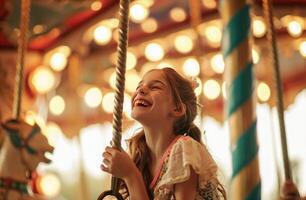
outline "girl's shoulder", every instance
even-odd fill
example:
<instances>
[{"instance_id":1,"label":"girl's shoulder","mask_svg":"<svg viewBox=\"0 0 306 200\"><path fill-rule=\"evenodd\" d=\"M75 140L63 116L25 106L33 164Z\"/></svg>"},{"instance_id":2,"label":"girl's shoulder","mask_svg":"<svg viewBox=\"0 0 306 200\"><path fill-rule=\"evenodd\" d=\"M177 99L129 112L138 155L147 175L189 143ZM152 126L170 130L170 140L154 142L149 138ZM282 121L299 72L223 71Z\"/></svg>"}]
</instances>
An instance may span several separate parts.
<instances>
[{"instance_id":1,"label":"girl's shoulder","mask_svg":"<svg viewBox=\"0 0 306 200\"><path fill-rule=\"evenodd\" d=\"M212 180L216 179L217 173L217 166L211 155L205 146L192 138L188 136L181 136L175 143L172 147L166 163L163 163L166 165L164 173L162 178L158 184L159 186L164 185L172 185L178 183L183 182L189 179L191 172L191 168L199 177L199 186L204 185L208 182Z\"/></svg>"}]
</instances>

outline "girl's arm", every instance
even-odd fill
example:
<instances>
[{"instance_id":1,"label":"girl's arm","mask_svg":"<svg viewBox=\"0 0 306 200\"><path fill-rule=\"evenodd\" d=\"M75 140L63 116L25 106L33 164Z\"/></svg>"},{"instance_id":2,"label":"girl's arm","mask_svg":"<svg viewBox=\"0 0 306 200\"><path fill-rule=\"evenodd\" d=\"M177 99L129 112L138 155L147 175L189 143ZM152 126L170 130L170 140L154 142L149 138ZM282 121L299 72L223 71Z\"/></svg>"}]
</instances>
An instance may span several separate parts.
<instances>
[{"instance_id":1,"label":"girl's arm","mask_svg":"<svg viewBox=\"0 0 306 200\"><path fill-rule=\"evenodd\" d=\"M102 156L103 156L103 163L100 168L104 171L109 173L116 177L123 179L127 185L130 197L130 200L149 200L149 199L143 179L142 175L132 160L129 156L125 151L119 151L114 148L110 147L106 147L105 151Z\"/></svg>"},{"instance_id":2,"label":"girl's arm","mask_svg":"<svg viewBox=\"0 0 306 200\"><path fill-rule=\"evenodd\" d=\"M175 199L178 200L194 200L196 196L196 192L198 185L198 177L197 175L191 167L191 172L190 177L187 181L180 183L174 185L174 190Z\"/></svg>"},{"instance_id":3,"label":"girl's arm","mask_svg":"<svg viewBox=\"0 0 306 200\"><path fill-rule=\"evenodd\" d=\"M147 194L145 186L142 175L138 169L136 168L135 172L131 173L130 176L126 177L124 180L128 188L129 194L131 200L149 200L148 194Z\"/></svg>"}]
</instances>

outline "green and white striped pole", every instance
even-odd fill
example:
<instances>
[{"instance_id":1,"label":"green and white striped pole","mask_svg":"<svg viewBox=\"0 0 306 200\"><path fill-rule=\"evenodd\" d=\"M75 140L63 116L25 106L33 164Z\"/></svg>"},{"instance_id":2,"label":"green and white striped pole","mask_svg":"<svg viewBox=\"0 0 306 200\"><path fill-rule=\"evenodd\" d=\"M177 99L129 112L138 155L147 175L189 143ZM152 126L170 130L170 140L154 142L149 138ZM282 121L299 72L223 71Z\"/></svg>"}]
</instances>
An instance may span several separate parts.
<instances>
[{"instance_id":1,"label":"green and white striped pole","mask_svg":"<svg viewBox=\"0 0 306 200\"><path fill-rule=\"evenodd\" d=\"M224 30L222 44L223 57L225 62L225 80L228 87L227 118L229 123L231 138L232 164L233 166L230 195L232 200L261 200L261 185L258 162L258 149L256 129L256 116L254 96L254 88L253 65L251 55L251 49L249 41L250 37L250 7L245 0L222 0L220 4L220 13L222 17L224 25Z\"/></svg>"}]
</instances>

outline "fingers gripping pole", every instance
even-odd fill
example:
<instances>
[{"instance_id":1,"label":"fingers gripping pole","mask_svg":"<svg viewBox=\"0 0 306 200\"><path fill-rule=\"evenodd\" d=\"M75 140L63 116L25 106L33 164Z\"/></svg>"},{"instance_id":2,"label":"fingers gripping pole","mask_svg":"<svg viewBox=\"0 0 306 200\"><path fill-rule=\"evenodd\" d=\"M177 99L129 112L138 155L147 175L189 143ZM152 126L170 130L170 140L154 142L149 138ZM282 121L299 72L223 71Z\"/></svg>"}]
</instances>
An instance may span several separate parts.
<instances>
[{"instance_id":1,"label":"fingers gripping pole","mask_svg":"<svg viewBox=\"0 0 306 200\"><path fill-rule=\"evenodd\" d=\"M276 99L278 114L280 130L281 138L282 150L284 169L285 176L286 180L292 180L291 171L288 154L287 146L286 133L284 119L284 110L283 106L282 89L282 84L280 76L279 63L278 57L276 40L275 36L273 18L273 12L271 2L270 0L263 0L263 5L265 17L268 24L268 34L267 36L270 44L271 52L271 59L273 63L274 75L277 98Z\"/></svg>"},{"instance_id":2,"label":"fingers gripping pole","mask_svg":"<svg viewBox=\"0 0 306 200\"><path fill-rule=\"evenodd\" d=\"M26 52L28 40L28 33L29 21L30 9L31 1L29 0L21 0L21 4L20 27L20 33L18 43L18 47L17 64L16 68L15 85L14 96L13 113L13 117L17 119L20 115L21 109L21 103L23 87L23 75L24 63L24 59Z\"/></svg>"},{"instance_id":3,"label":"fingers gripping pole","mask_svg":"<svg viewBox=\"0 0 306 200\"><path fill-rule=\"evenodd\" d=\"M119 43L117 48L118 54L117 64L116 69L116 81L115 102L113 118L113 136L112 141L113 147L118 148L116 149L121 149L121 143L122 121L122 115L124 96L125 81L126 61L126 57L128 38L128 28L129 18L128 20L129 12L129 0L120 0L120 4L119 13L120 17L119 22L120 20L119 29ZM118 179L114 177L112 179L112 190L116 192L118 191L118 183L117 185Z\"/></svg>"}]
</instances>

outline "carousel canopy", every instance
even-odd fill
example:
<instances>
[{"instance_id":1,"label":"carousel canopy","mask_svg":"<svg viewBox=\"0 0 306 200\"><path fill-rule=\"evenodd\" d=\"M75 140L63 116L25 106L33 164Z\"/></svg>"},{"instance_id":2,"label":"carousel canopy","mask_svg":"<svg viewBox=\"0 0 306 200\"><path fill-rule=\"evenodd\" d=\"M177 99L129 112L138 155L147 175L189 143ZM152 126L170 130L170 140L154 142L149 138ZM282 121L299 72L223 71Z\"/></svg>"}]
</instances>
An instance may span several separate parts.
<instances>
[{"instance_id":1,"label":"carousel canopy","mask_svg":"<svg viewBox=\"0 0 306 200\"><path fill-rule=\"evenodd\" d=\"M49 106L49 118L61 124L76 122L80 124L87 124L111 119L112 105L112 96L114 88L114 70L116 62L116 52L118 29L118 0L85 1L44 1L32 0L29 34L28 56L26 58L26 74L27 78L26 91L28 101L32 101L42 94ZM128 100L142 74L151 68L171 66L187 76L198 76L200 70L203 76L197 78L200 85L196 92L203 95L204 114L212 116L221 121L223 120L223 106L226 95L223 77L224 65L220 46L223 26L218 10L218 1L212 0L203 0L196 3L188 4L193 1L177 0L138 0L132 2L130 8L129 44L127 59L126 99ZM306 0L274 0L273 4L275 17L274 21L277 35L278 48L286 107L293 101L296 94L306 87ZM274 105L274 94L271 62L266 34L267 27L263 17L262 1L256 0L251 4L252 30L253 38L251 42L253 60L256 65L254 69L257 80L257 93L259 102ZM0 19L1 23L0 46L2 65L15 65L19 29L20 7L20 0L1 0L0 5ZM35 81L42 82L47 84L35 85ZM43 74L45 78L40 78L38 74ZM126 112L130 103L126 103ZM131 120L127 115L126 120Z\"/></svg>"}]
</instances>

